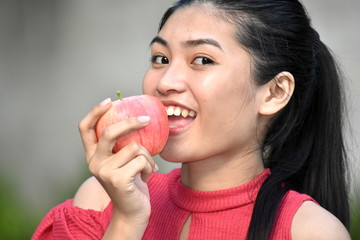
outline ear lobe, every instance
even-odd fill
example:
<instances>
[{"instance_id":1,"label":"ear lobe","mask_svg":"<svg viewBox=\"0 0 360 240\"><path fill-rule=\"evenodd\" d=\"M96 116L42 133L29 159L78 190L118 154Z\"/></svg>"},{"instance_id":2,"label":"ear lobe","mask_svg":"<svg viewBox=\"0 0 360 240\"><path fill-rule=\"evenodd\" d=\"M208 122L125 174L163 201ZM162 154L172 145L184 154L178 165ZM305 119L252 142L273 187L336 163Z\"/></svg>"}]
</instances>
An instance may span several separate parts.
<instances>
[{"instance_id":1,"label":"ear lobe","mask_svg":"<svg viewBox=\"0 0 360 240\"><path fill-rule=\"evenodd\" d=\"M262 115L272 115L278 112L283 108L284 108L289 101L293 93L295 86L295 82L294 78L292 74L288 72L282 72L277 75L273 79L263 86L264 88L263 94L262 101L259 108L259 113Z\"/></svg>"}]
</instances>

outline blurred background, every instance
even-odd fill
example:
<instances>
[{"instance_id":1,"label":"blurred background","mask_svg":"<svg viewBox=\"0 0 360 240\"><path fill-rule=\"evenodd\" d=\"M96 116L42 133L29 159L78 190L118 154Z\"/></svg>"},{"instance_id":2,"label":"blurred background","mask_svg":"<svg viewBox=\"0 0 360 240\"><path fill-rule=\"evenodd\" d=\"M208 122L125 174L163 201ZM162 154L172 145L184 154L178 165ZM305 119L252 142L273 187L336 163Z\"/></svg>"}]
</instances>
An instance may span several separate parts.
<instances>
[{"instance_id":1,"label":"blurred background","mask_svg":"<svg viewBox=\"0 0 360 240\"><path fill-rule=\"evenodd\" d=\"M121 1L117 0L0 0L0 239L29 239L32 233L42 217L54 206L73 196L80 184L89 176L83 154L83 149L76 125L93 106L108 97L116 98L115 91L120 89L124 97L141 93L141 81L149 63L149 43L156 34L158 24L163 12L174 2L167 0L148 1L144 0ZM360 34L358 30L360 23L360 0L302 0L313 19L313 24L320 34L323 41L333 50L341 64L345 73L350 123L351 127L347 130L353 179L352 196L352 217L355 228L352 229L353 239L360 239L359 230L360 224L359 205L356 194L359 187L359 148L357 142L360 138L360 96L360 82L357 78L360 74ZM158 158L161 172L166 172L179 165L166 163Z\"/></svg>"}]
</instances>

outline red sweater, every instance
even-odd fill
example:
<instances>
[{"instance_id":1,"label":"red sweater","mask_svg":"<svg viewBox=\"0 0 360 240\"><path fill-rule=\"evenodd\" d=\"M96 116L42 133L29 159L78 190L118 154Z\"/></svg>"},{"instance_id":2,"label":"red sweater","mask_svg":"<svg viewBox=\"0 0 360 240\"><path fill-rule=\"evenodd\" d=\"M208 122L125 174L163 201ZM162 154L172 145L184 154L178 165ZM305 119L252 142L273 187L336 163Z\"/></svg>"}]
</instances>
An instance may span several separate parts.
<instances>
[{"instance_id":1,"label":"red sweater","mask_svg":"<svg viewBox=\"0 0 360 240\"><path fill-rule=\"evenodd\" d=\"M178 239L183 224L190 214L191 216L191 225L188 239L208 240L215 239L245 239L256 197L261 185L270 174L270 170L266 170L254 180L241 186L225 190L201 192L192 190L181 184L180 179L181 169L176 169L167 174L153 174L148 184L151 198L152 211L148 226L142 238L152 240L163 239L169 240ZM91 210L86 210L72 206L72 200L68 200L54 208L45 216L33 235L32 240L42 240L53 239L57 240L78 239L101 239L111 219L112 213L112 203L102 212ZM304 201L314 201L311 197L290 190L282 200L271 239L291 240L291 224L295 213Z\"/></svg>"}]
</instances>

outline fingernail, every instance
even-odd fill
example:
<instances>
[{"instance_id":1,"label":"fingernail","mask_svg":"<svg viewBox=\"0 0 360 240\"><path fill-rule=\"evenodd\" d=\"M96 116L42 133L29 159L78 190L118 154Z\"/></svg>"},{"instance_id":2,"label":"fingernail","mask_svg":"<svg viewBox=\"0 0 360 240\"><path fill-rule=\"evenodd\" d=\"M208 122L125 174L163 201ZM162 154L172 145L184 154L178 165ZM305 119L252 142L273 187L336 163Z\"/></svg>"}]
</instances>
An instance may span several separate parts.
<instances>
[{"instance_id":1,"label":"fingernail","mask_svg":"<svg viewBox=\"0 0 360 240\"><path fill-rule=\"evenodd\" d=\"M153 172L157 172L159 169L158 165L155 163L154 169Z\"/></svg>"},{"instance_id":2,"label":"fingernail","mask_svg":"<svg viewBox=\"0 0 360 240\"><path fill-rule=\"evenodd\" d=\"M138 119L137 120L142 123L145 123L150 121L150 117L148 116L140 116L136 118Z\"/></svg>"},{"instance_id":3,"label":"fingernail","mask_svg":"<svg viewBox=\"0 0 360 240\"><path fill-rule=\"evenodd\" d=\"M104 106L111 102L111 98L108 98L104 100L99 104L100 106Z\"/></svg>"}]
</instances>

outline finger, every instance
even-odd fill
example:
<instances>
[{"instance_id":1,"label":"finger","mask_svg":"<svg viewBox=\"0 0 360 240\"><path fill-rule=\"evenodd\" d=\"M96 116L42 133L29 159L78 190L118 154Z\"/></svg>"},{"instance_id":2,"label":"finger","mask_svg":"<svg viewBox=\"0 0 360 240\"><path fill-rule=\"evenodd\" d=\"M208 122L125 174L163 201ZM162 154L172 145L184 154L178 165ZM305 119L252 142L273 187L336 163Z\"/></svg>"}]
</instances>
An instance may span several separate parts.
<instances>
[{"instance_id":1,"label":"finger","mask_svg":"<svg viewBox=\"0 0 360 240\"><path fill-rule=\"evenodd\" d=\"M135 159L140 156L144 157L148 162L153 172L157 171L158 169L156 165L154 160L146 149L140 145L134 142L128 145L114 155L107 158L103 157L99 157L97 156L92 159L89 164L89 169L91 173L95 176L102 175L98 173L100 172L104 173L114 171L115 169L119 169L123 167L127 164Z\"/></svg>"},{"instance_id":2,"label":"finger","mask_svg":"<svg viewBox=\"0 0 360 240\"><path fill-rule=\"evenodd\" d=\"M145 157L153 168L155 168L155 162L154 160L149 153L144 147L139 144L135 142L132 142L115 154L110 156L106 156L97 154L89 163L89 167L95 171L100 168L105 167L109 169L115 169L123 167L125 165L136 157L141 155Z\"/></svg>"},{"instance_id":3,"label":"finger","mask_svg":"<svg viewBox=\"0 0 360 240\"><path fill-rule=\"evenodd\" d=\"M120 160L112 160L110 164L114 167L112 168L118 168L126 164L131 161L135 158L139 156L143 156L149 163L152 169L154 169L156 164L154 160L148 151L141 145L135 142L132 142L117 153L114 157Z\"/></svg>"},{"instance_id":4,"label":"finger","mask_svg":"<svg viewBox=\"0 0 360 240\"><path fill-rule=\"evenodd\" d=\"M159 169L154 159L149 152L145 147L139 144L137 145L141 148L142 152L141 150L141 155L145 156L145 157L149 162L153 170L153 172L157 172Z\"/></svg>"},{"instance_id":5,"label":"finger","mask_svg":"<svg viewBox=\"0 0 360 240\"><path fill-rule=\"evenodd\" d=\"M106 188L110 187L109 189L113 188L117 189L121 189L127 192L133 190L134 182L139 173L144 182L148 181L151 175L152 171L151 166L147 160L144 156L140 155L133 159L121 168L114 169L108 167L110 166L105 166L97 171L94 175L102 185Z\"/></svg>"},{"instance_id":6,"label":"finger","mask_svg":"<svg viewBox=\"0 0 360 240\"><path fill-rule=\"evenodd\" d=\"M79 130L85 150L85 151L89 151L90 147L94 151L95 146L97 142L95 127L98 120L106 111L110 109L111 105L111 100L112 99L108 98L102 102L98 105L93 108L81 121L78 126Z\"/></svg>"},{"instance_id":7,"label":"finger","mask_svg":"<svg viewBox=\"0 0 360 240\"><path fill-rule=\"evenodd\" d=\"M143 182L147 182L150 178L151 174L153 173L153 169L151 165L146 157L142 155L140 155L135 158L127 164L121 169L121 173L125 178L130 179L135 179L136 175L140 174Z\"/></svg>"},{"instance_id":8,"label":"finger","mask_svg":"<svg viewBox=\"0 0 360 240\"><path fill-rule=\"evenodd\" d=\"M104 129L100 138L97 145L97 153L104 157L113 155L112 151L117 139L120 137L144 127L149 124L149 118L144 119L144 117L133 117L135 118L130 118L114 124Z\"/></svg>"}]
</instances>

